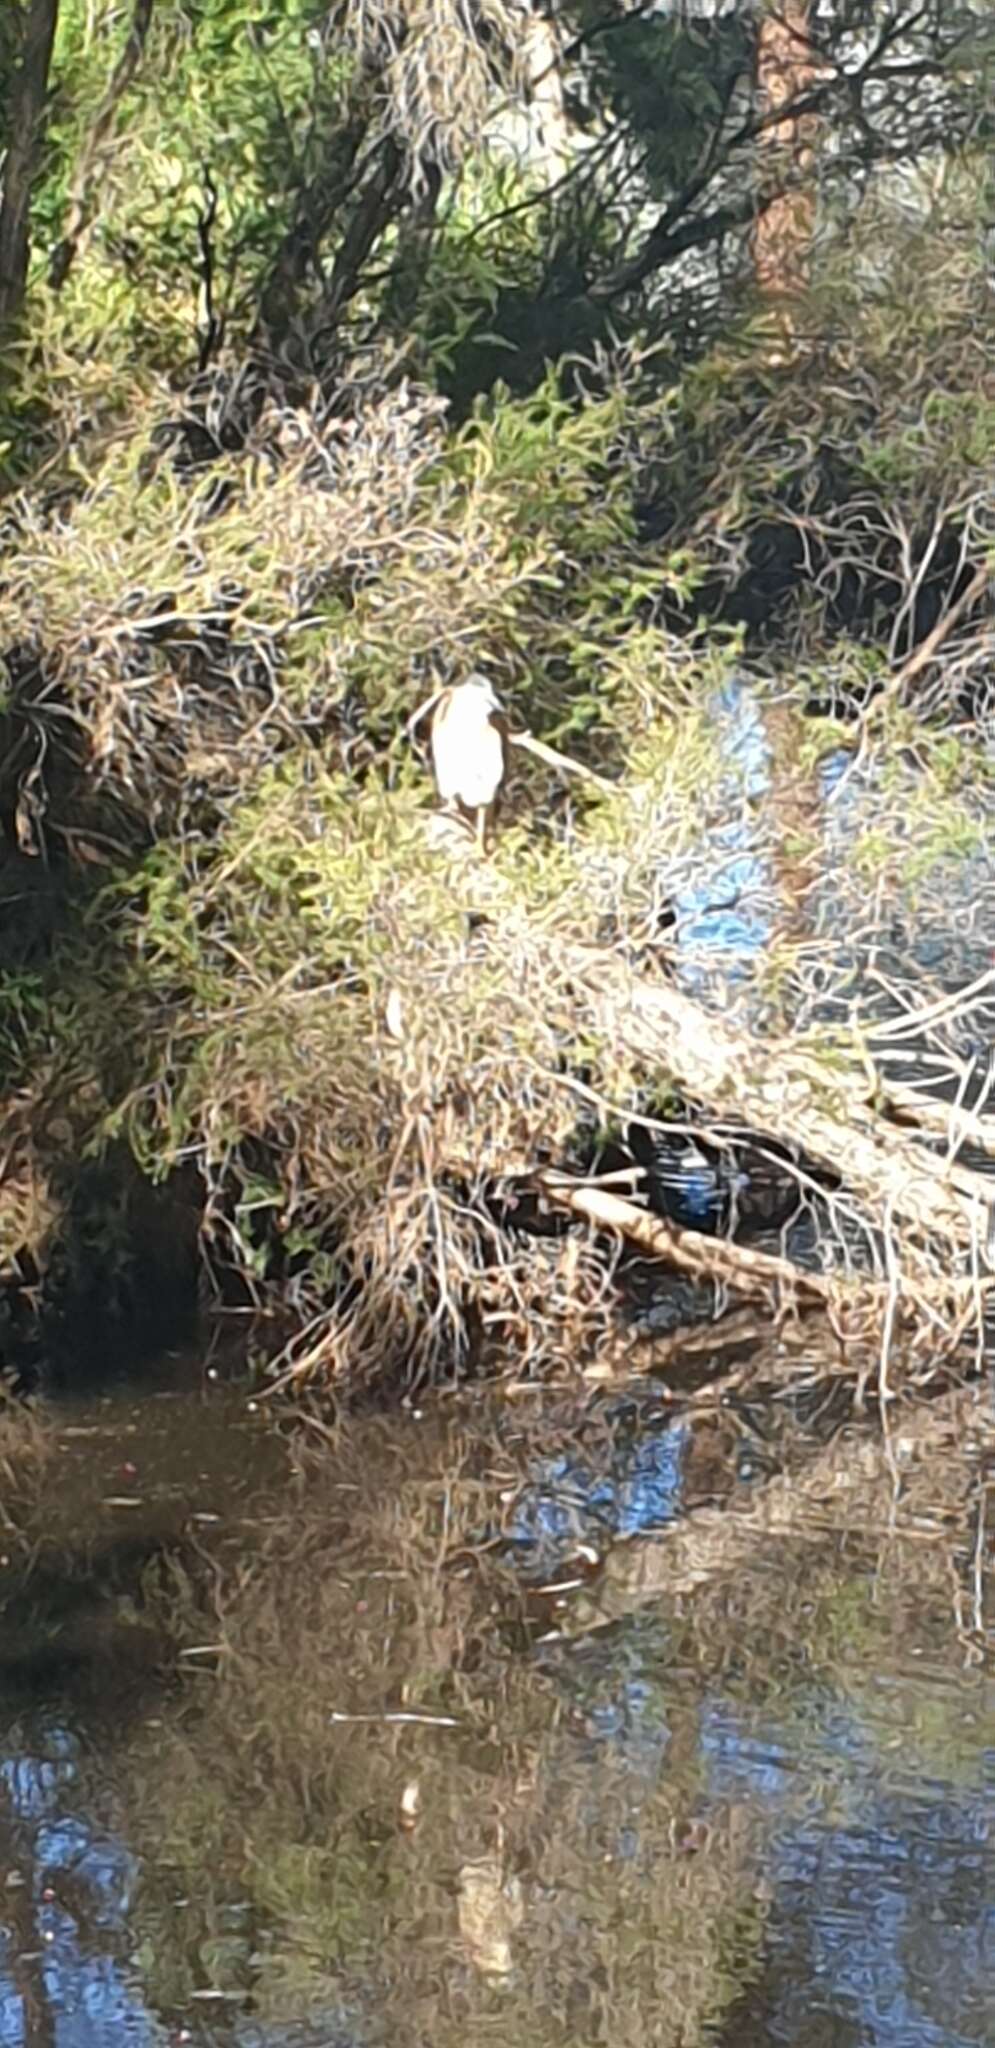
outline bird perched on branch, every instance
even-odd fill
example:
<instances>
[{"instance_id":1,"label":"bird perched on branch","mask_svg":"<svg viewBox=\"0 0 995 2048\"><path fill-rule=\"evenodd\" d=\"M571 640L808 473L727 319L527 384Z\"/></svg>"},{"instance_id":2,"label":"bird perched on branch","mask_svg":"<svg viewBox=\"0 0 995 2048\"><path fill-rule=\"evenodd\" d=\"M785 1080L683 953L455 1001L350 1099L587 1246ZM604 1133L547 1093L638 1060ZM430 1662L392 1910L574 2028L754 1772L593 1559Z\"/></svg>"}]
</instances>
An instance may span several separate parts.
<instances>
[{"instance_id":1,"label":"bird perched on branch","mask_svg":"<svg viewBox=\"0 0 995 2048\"><path fill-rule=\"evenodd\" d=\"M441 689L421 706L409 723L409 733L424 718L430 715L430 743L436 784L445 808L460 816L473 818L478 848L486 853L488 827L506 770L507 722L492 686L484 676L474 673L463 683Z\"/></svg>"}]
</instances>

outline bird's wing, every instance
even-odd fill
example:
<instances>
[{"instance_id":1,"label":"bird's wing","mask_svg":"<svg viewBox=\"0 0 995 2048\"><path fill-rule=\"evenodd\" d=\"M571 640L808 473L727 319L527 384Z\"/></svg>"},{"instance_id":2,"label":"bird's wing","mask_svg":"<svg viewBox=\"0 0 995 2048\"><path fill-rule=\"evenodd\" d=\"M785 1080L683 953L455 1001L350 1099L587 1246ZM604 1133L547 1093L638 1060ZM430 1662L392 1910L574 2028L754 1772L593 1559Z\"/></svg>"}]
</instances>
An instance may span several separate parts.
<instances>
[{"instance_id":1,"label":"bird's wing","mask_svg":"<svg viewBox=\"0 0 995 2048\"><path fill-rule=\"evenodd\" d=\"M411 741L417 727L429 713L433 711L445 693L443 689L435 689L432 695L424 700L408 720L405 729L406 737Z\"/></svg>"},{"instance_id":2,"label":"bird's wing","mask_svg":"<svg viewBox=\"0 0 995 2048\"><path fill-rule=\"evenodd\" d=\"M493 730L499 735L506 758L511 737L509 716L502 708L497 707L489 714L489 722Z\"/></svg>"}]
</instances>

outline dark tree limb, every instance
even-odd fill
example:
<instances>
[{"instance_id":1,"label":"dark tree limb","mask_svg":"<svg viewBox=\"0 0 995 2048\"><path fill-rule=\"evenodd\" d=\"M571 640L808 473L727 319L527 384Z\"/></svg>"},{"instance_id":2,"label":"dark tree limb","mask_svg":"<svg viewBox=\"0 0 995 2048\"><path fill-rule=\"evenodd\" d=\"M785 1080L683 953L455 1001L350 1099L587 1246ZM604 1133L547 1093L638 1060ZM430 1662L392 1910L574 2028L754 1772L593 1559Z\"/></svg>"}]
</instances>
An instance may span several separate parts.
<instances>
[{"instance_id":1,"label":"dark tree limb","mask_svg":"<svg viewBox=\"0 0 995 2048\"><path fill-rule=\"evenodd\" d=\"M648 234L641 249L603 278L593 282L590 289L592 299L600 302L618 297L645 281L647 277L689 250L708 246L730 233L747 229L762 211L783 197L783 186L779 185L763 195L745 188L738 197L706 214L693 215L671 228L664 219Z\"/></svg>"},{"instance_id":2,"label":"dark tree limb","mask_svg":"<svg viewBox=\"0 0 995 2048\"><path fill-rule=\"evenodd\" d=\"M363 266L373 246L403 201L396 185L403 161L400 149L390 136L381 145L379 162L357 201L336 255L330 280L321 300L317 323L324 328L334 326L341 311L359 288Z\"/></svg>"},{"instance_id":3,"label":"dark tree limb","mask_svg":"<svg viewBox=\"0 0 995 2048\"><path fill-rule=\"evenodd\" d=\"M3 192L0 201L0 333L15 324L23 306L30 244L30 203L60 0L30 0L23 31L21 63L10 96L9 139L3 175Z\"/></svg>"},{"instance_id":4,"label":"dark tree limb","mask_svg":"<svg viewBox=\"0 0 995 2048\"><path fill-rule=\"evenodd\" d=\"M404 330L411 326L429 260L437 225L438 206L443 182L441 169L433 162L423 165L423 188L410 213L393 268L387 299L388 320L395 329Z\"/></svg>"},{"instance_id":5,"label":"dark tree limb","mask_svg":"<svg viewBox=\"0 0 995 2048\"><path fill-rule=\"evenodd\" d=\"M221 342L223 331L223 322L216 309L214 290L215 265L212 233L217 213L218 191L209 167L204 166L205 203L198 216L198 239L200 250L201 300L201 317L198 356L198 370L202 373L209 365Z\"/></svg>"},{"instance_id":6,"label":"dark tree limb","mask_svg":"<svg viewBox=\"0 0 995 2048\"><path fill-rule=\"evenodd\" d=\"M49 268L49 283L57 293L65 282L77 254L82 236L92 215L96 182L95 175L102 147L112 132L119 103L132 82L143 57L155 0L134 0L132 23L123 51L81 149L71 187L65 231L52 256Z\"/></svg>"},{"instance_id":7,"label":"dark tree limb","mask_svg":"<svg viewBox=\"0 0 995 2048\"><path fill-rule=\"evenodd\" d=\"M366 107L358 107L342 128L336 131L327 162L299 195L291 225L284 236L261 287L259 297L261 327L269 331L285 328L296 306L300 289L309 271L318 271L320 245L356 178L356 163L369 129L370 115Z\"/></svg>"},{"instance_id":8,"label":"dark tree limb","mask_svg":"<svg viewBox=\"0 0 995 2048\"><path fill-rule=\"evenodd\" d=\"M808 39L814 76L774 107L751 112L739 127L718 135L722 145L706 152L706 159L674 197L634 253L591 286L591 297L608 302L640 284L688 250L707 247L730 233L750 227L802 188L800 178L788 170L776 188L772 180L750 191L750 182L732 198L691 214L690 209L707 200L709 189L735 172L737 154L764 141L785 124L797 129L815 120L831 120L844 104L852 117L869 83L883 89L907 78L923 84L932 77L939 84L967 45L967 29L951 26L942 48L908 60L893 55L893 45L922 26L928 9L912 5L880 28L873 45L851 71L837 63L826 40ZM912 146L910 137L872 128L865 120L863 126L864 160L871 165L904 160ZM930 149L956 150L961 142L942 117L921 124L913 142L917 154Z\"/></svg>"}]
</instances>

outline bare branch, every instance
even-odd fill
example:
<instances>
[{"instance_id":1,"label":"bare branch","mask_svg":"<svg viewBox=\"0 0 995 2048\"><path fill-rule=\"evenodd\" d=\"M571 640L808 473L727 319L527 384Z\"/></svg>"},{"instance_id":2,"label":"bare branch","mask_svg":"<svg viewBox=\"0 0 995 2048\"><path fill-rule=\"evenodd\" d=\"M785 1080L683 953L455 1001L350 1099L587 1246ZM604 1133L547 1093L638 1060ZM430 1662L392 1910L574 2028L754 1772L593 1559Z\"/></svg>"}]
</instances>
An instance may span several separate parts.
<instances>
[{"instance_id":1,"label":"bare branch","mask_svg":"<svg viewBox=\"0 0 995 2048\"><path fill-rule=\"evenodd\" d=\"M893 698L931 662L955 625L973 606L989 586L993 574L991 566L986 562L978 566L969 583L909 658L886 682L883 695L889 699ZM880 695L874 702L880 705Z\"/></svg>"}]
</instances>

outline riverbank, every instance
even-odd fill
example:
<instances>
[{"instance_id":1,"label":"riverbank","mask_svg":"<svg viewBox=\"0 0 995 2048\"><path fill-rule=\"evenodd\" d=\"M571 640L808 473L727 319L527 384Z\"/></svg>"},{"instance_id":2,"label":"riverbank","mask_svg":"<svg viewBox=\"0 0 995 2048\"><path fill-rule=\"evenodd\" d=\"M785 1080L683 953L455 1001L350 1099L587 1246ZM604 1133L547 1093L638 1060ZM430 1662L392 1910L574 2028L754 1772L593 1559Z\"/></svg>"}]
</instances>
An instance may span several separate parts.
<instances>
[{"instance_id":1,"label":"riverbank","mask_svg":"<svg viewBox=\"0 0 995 2048\"><path fill-rule=\"evenodd\" d=\"M560 1218L541 1190L544 1162L565 1170L568 1190L609 1171L615 1217L633 1195L684 1237L635 1278L637 1295L668 1290L674 1255L699 1273L706 1321L727 1289L783 1308L817 1271L872 1290L882 1269L882 1231L926 1298L934 1336L945 1309L912 1242L893 1237L905 1200L888 1149L867 1183L867 1111L891 1152L915 1121L924 1129L901 1172L926 1222L945 1202L941 1153L952 1148L965 1179L986 1167L986 1048L994 1006L995 876L983 751L937 735L930 753L897 765L888 748L853 755L848 727L814 724L768 688L734 677L661 721L656 767L535 848L526 817L507 824L490 864L420 835L431 814L419 789L392 811L392 833L408 818L405 861L392 836L362 881L367 968L355 985L314 948L342 954L341 921L311 916L316 860L338 861L346 844L312 838L318 792L299 791L295 913L308 921L310 950L299 958L295 923L276 961L245 932L237 944L245 977L214 983L214 1015L186 1028L172 998L156 1001L164 1057L201 1097L202 1135L138 1166L135 1148L155 1095L140 1089L102 1162L78 1159L95 1101L23 1101L6 1197L9 1229L37 1235L9 1260L6 1298L9 1363L93 1372L191 1336L198 1314L251 1337L276 1374L392 1389L469 1372L556 1373L616 1348L631 1311L632 1287L613 1282L613 1232ZM256 917L252 862L271 862L274 847L243 819L241 855L221 841L210 857L219 874L236 858L248 916ZM637 1024L639 1001L667 1004L667 988L696 1005L694 1034ZM155 977L170 985L179 897L160 905ZM738 1268L701 1240L700 1228L744 1243ZM256 1135L216 1156L216 1131L244 1127ZM939 1206L926 1212L924 1174L934 1155ZM978 1266L967 1229L965 1287ZM798 1093L822 1073L804 1115Z\"/></svg>"}]
</instances>

